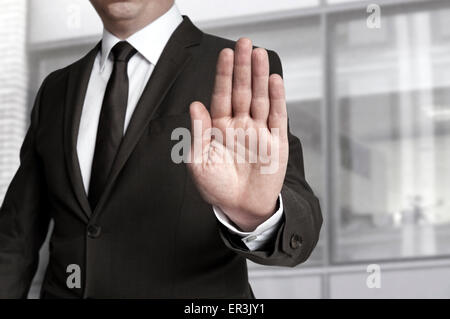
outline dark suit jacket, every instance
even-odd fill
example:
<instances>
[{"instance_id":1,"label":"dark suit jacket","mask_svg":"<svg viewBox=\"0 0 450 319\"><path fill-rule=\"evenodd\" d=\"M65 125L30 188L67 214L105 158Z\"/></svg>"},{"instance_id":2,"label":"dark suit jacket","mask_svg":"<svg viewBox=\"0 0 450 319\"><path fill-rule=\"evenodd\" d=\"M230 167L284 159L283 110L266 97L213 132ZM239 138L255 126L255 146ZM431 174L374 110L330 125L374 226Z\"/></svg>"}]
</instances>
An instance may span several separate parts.
<instances>
[{"instance_id":1,"label":"dark suit jacket","mask_svg":"<svg viewBox=\"0 0 450 319\"><path fill-rule=\"evenodd\" d=\"M96 209L92 212L84 190L76 150L77 133L85 94L93 62L101 44L75 63L52 73L45 79L38 93L32 113L31 124L21 150L21 165L9 188L0 212L0 298L18 298L26 296L38 262L38 252L46 235L50 219L55 220L50 245L50 258L42 289L42 297L127 298L243 298L252 297L247 275L246 258L265 265L295 266L307 259L317 242L322 221L319 203L305 180L301 145L298 138L289 135L290 152L287 173L282 192L284 211L282 224L272 243L260 251L251 252L216 220L211 206L201 198L184 164L174 164L170 157L172 146L179 142L171 140L171 132L178 127L190 127L189 104L196 99L209 106L214 80L216 63L220 50L227 47L234 48L235 42L202 33L186 16L167 44L136 109L117 156L109 181ZM81 266L81 288L69 289L66 284L68 267L71 263ZM269 51L271 73L282 73L281 63L276 53Z\"/></svg>"}]
</instances>

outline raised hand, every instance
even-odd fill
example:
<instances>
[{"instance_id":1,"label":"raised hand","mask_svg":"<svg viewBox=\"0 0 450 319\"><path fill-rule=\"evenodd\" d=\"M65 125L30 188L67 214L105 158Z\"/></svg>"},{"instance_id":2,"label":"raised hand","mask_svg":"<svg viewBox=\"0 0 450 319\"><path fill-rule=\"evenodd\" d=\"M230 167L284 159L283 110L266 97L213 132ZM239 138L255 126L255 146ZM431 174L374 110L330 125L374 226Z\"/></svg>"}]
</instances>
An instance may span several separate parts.
<instances>
[{"instance_id":1,"label":"raised hand","mask_svg":"<svg viewBox=\"0 0 450 319\"><path fill-rule=\"evenodd\" d=\"M231 48L222 50L218 59L215 82L211 103L211 115L201 102L193 102L190 107L193 136L191 148L191 160L188 165L198 189L206 201L221 208L226 215L243 231L252 231L274 213L276 209L277 198L281 190L285 176L289 151L287 132L287 116L284 84L281 76L277 74L269 75L269 62L267 50L259 48L253 49L251 40L243 38L238 41L234 52Z\"/></svg>"}]
</instances>

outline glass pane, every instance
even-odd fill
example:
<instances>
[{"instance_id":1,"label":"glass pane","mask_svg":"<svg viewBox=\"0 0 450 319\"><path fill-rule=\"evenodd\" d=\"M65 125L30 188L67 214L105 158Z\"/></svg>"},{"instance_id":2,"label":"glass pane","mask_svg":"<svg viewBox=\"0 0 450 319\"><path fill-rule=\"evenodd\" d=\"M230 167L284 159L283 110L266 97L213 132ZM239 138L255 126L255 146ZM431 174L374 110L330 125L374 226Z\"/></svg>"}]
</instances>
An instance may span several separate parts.
<instances>
[{"instance_id":1,"label":"glass pane","mask_svg":"<svg viewBox=\"0 0 450 319\"><path fill-rule=\"evenodd\" d=\"M228 19L248 21L250 19L258 18L266 15L270 16L278 12L288 12L294 10L315 8L320 5L320 0L285 0L276 2L272 0L258 0L234 1L215 1L193 0L177 0L176 2L182 13L187 15L194 21L203 23L204 22L216 24L221 21L225 21Z\"/></svg>"},{"instance_id":2,"label":"glass pane","mask_svg":"<svg viewBox=\"0 0 450 319\"><path fill-rule=\"evenodd\" d=\"M338 4L347 3L362 2L366 2L367 4L367 5L376 3L375 1L363 0L326 0L326 3L329 4ZM425 0L428 1L437 1L435 0ZM401 3L403 1L396 1ZM391 2L395 2L395 0L394 1Z\"/></svg>"},{"instance_id":3,"label":"glass pane","mask_svg":"<svg viewBox=\"0 0 450 319\"><path fill-rule=\"evenodd\" d=\"M327 4L337 4L353 2L367 2L367 0L326 0Z\"/></svg>"},{"instance_id":4,"label":"glass pane","mask_svg":"<svg viewBox=\"0 0 450 319\"><path fill-rule=\"evenodd\" d=\"M335 197L334 240L334 260L339 262L358 260L435 256L450 253L450 35L446 23L450 17L450 10L403 13L383 16L383 26L379 29L368 29L364 18L340 20L333 29L332 36L335 48L335 87L337 115L335 124L334 141L336 148L334 184Z\"/></svg>"},{"instance_id":5,"label":"glass pane","mask_svg":"<svg viewBox=\"0 0 450 319\"><path fill-rule=\"evenodd\" d=\"M2 202L8 186L19 164L19 160L18 155L26 129L25 120L26 122L27 108L26 104L27 94L26 80L27 73L25 57L26 47L26 38L24 34L26 27L26 22L23 13L26 7L25 1L11 1L2 1L2 9L0 12L0 36L3 40L0 44L0 48L2 55L0 62L0 206Z\"/></svg>"},{"instance_id":6,"label":"glass pane","mask_svg":"<svg viewBox=\"0 0 450 319\"><path fill-rule=\"evenodd\" d=\"M267 48L276 51L282 60L284 77L286 86L291 131L300 138L303 147L306 178L320 199L324 200L324 155L322 151L322 131L321 113L322 79L320 23L318 17L310 18L292 19L229 27L221 29L207 30L208 32L232 39L237 39L244 36L253 40L254 45ZM323 247L326 241L326 233L322 232L321 240L307 264L317 264L323 260Z\"/></svg>"}]
</instances>

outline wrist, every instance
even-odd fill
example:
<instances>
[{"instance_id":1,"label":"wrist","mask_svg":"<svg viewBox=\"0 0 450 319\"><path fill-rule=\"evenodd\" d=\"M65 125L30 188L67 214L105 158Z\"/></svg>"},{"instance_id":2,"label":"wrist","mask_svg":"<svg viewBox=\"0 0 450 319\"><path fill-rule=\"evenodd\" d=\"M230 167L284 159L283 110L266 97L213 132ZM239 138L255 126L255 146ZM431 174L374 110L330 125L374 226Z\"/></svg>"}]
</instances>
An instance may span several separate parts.
<instances>
[{"instance_id":1,"label":"wrist","mask_svg":"<svg viewBox=\"0 0 450 319\"><path fill-rule=\"evenodd\" d=\"M271 206L263 210L259 208L255 209L248 209L240 207L230 207L218 205L218 206L227 216L241 231L248 232L252 232L260 225L270 218L277 210L278 204L278 200Z\"/></svg>"}]
</instances>

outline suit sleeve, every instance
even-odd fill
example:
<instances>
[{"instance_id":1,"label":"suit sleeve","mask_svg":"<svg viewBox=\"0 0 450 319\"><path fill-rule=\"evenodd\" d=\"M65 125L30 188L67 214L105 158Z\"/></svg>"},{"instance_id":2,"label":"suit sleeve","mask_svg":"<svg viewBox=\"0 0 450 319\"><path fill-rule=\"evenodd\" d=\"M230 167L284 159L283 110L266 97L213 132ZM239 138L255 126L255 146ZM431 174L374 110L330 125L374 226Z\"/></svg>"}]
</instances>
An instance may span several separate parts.
<instances>
[{"instance_id":1,"label":"suit sleeve","mask_svg":"<svg viewBox=\"0 0 450 319\"><path fill-rule=\"evenodd\" d=\"M286 175L281 194L283 200L284 212L280 226L273 240L259 250L251 251L244 245L238 236L232 234L221 226L220 233L225 243L230 249L243 256L259 264L267 265L288 266L293 267L307 260L317 243L318 242L320 230L323 222L319 201L312 191L305 178L302 149L302 147L299 139L293 135L288 131L289 145L289 157ZM272 51L268 51L270 64L270 74L278 73L283 77L281 62L277 54Z\"/></svg>"},{"instance_id":2,"label":"suit sleeve","mask_svg":"<svg viewBox=\"0 0 450 319\"><path fill-rule=\"evenodd\" d=\"M37 268L39 257L39 250L47 234L50 219L48 213L47 205L46 184L44 179L42 166L36 151L35 141L39 126L39 110L46 80L44 81L37 95L31 115L31 122L20 152L20 166L9 187L0 210L0 298L26 298L33 277Z\"/></svg>"}]
</instances>

